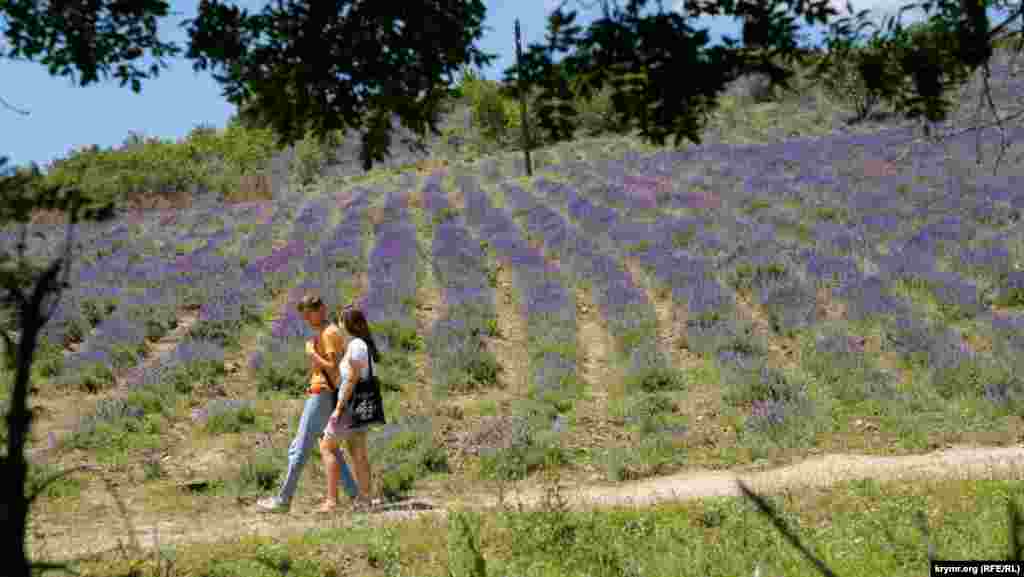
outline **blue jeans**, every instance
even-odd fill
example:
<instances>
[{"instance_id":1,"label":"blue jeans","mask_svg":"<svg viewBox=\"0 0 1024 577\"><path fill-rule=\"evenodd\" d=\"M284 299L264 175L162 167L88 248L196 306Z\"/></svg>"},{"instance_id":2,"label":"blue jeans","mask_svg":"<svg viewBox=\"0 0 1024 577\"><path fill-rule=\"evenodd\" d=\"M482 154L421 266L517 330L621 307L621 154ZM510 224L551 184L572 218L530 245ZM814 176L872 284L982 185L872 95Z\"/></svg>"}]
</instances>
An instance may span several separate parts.
<instances>
[{"instance_id":1,"label":"blue jeans","mask_svg":"<svg viewBox=\"0 0 1024 577\"><path fill-rule=\"evenodd\" d=\"M305 403L298 430L288 452L289 462L287 474L278 497L285 503L290 503L297 488L297 484L306 460L311 449L319 446L319 439L337 403L337 393L326 389L317 395L309 395ZM334 452L340 466L340 477L346 493L353 498L358 496L358 487L339 446Z\"/></svg>"}]
</instances>

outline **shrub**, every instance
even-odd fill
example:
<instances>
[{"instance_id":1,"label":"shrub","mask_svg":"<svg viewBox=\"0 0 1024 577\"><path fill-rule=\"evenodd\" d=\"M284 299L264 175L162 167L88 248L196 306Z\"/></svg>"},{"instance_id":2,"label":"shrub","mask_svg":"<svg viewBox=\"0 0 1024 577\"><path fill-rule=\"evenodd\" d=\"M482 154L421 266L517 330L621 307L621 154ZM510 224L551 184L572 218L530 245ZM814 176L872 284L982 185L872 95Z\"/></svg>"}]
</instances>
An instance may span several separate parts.
<instances>
[{"instance_id":1,"label":"shrub","mask_svg":"<svg viewBox=\"0 0 1024 577\"><path fill-rule=\"evenodd\" d=\"M41 498L58 499L66 497L77 498L81 491L82 484L73 472L53 478L65 470L48 464L33 464L29 466L27 486L27 494L32 495L38 492Z\"/></svg>"},{"instance_id":2,"label":"shrub","mask_svg":"<svg viewBox=\"0 0 1024 577\"><path fill-rule=\"evenodd\" d=\"M443 448L434 443L429 422L424 419L405 419L387 427L382 431L371 435L370 443L375 463L380 463L380 478L382 495L388 500L397 500L408 494L412 489L416 480L432 473L448 472L447 454Z\"/></svg>"},{"instance_id":3,"label":"shrub","mask_svg":"<svg viewBox=\"0 0 1024 577\"><path fill-rule=\"evenodd\" d=\"M206 406L202 411L200 420L203 421L203 427L205 431L212 434L223 433L239 433L256 422L256 415L251 401L230 400L222 399L215 399L208 402Z\"/></svg>"},{"instance_id":4,"label":"shrub","mask_svg":"<svg viewBox=\"0 0 1024 577\"><path fill-rule=\"evenodd\" d=\"M334 152L343 140L341 133L330 133L325 139L320 139L310 131L299 141L295 145L295 156L292 162L290 174L292 188L298 188L312 184L321 174L323 170L333 158Z\"/></svg>"},{"instance_id":5,"label":"shrub","mask_svg":"<svg viewBox=\"0 0 1024 577\"><path fill-rule=\"evenodd\" d=\"M515 418L513 435L509 446L481 451L481 473L484 478L508 480L518 480L526 478L532 472L545 468L555 467L567 463L567 456L558 442L558 433L550 429L551 417L548 407L529 416L521 415Z\"/></svg>"},{"instance_id":6,"label":"shrub","mask_svg":"<svg viewBox=\"0 0 1024 577\"><path fill-rule=\"evenodd\" d=\"M168 382L173 385L174 389L181 394L189 394L197 384L208 387L218 384L226 374L223 362L214 360L197 360L186 364L170 374Z\"/></svg>"},{"instance_id":7,"label":"shrub","mask_svg":"<svg viewBox=\"0 0 1024 577\"><path fill-rule=\"evenodd\" d=\"M262 494L275 489L278 479L284 471L285 465L280 457L279 451L269 448L259 448L247 454L235 477L227 481L223 486L237 498L240 498L256 494Z\"/></svg>"},{"instance_id":8,"label":"shrub","mask_svg":"<svg viewBox=\"0 0 1024 577\"><path fill-rule=\"evenodd\" d=\"M612 481L636 480L660 474L668 467L684 463L686 457L672 443L667 435L651 434L644 437L637 446L608 449L604 457L607 477Z\"/></svg>"},{"instance_id":9,"label":"shrub","mask_svg":"<svg viewBox=\"0 0 1024 577\"><path fill-rule=\"evenodd\" d=\"M288 347L287 350L273 352L274 358L273 362L262 362L255 369L255 378L257 387L260 392L267 392L276 391L298 396L304 393L308 385L309 362L304 350L301 350L297 347Z\"/></svg>"},{"instance_id":10,"label":"shrub","mask_svg":"<svg viewBox=\"0 0 1024 577\"><path fill-rule=\"evenodd\" d=\"M654 367L636 374L632 374L627 377L626 390L631 391L639 390L650 393L651 392L672 390L676 391L685 390L687 385L685 375L679 370L669 367Z\"/></svg>"},{"instance_id":11,"label":"shrub","mask_svg":"<svg viewBox=\"0 0 1024 577\"><path fill-rule=\"evenodd\" d=\"M497 83L481 78L468 67L464 72L461 81L460 88L470 103L474 123L478 126L481 133L485 138L495 143L503 143L510 128L514 128L519 124L517 103L506 98L502 95Z\"/></svg>"},{"instance_id":12,"label":"shrub","mask_svg":"<svg viewBox=\"0 0 1024 577\"><path fill-rule=\"evenodd\" d=\"M382 348L385 344L389 349L393 347L404 353L414 353L422 349L424 344L423 338L418 333L415 326L404 326L396 320L374 323L371 328L375 337L379 335L381 339Z\"/></svg>"},{"instance_id":13,"label":"shrub","mask_svg":"<svg viewBox=\"0 0 1024 577\"><path fill-rule=\"evenodd\" d=\"M155 415L144 416L140 408L129 408L124 417L107 420L88 421L67 440L67 446L77 449L88 450L99 450L108 455L123 456L133 449L150 449L159 445L161 428L159 418Z\"/></svg>"}]
</instances>

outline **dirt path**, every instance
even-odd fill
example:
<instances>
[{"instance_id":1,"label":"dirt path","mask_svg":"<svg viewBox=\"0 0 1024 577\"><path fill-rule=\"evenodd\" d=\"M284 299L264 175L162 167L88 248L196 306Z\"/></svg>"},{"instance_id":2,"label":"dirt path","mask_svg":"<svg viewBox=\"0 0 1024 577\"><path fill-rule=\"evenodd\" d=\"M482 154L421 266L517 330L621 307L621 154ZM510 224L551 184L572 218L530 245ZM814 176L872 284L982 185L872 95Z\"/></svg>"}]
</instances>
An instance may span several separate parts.
<instances>
[{"instance_id":1,"label":"dirt path","mask_svg":"<svg viewBox=\"0 0 1024 577\"><path fill-rule=\"evenodd\" d=\"M573 509L649 506L660 503L739 495L737 480L742 480L756 491L770 494L805 488L822 488L846 481L868 478L884 481L914 482L945 479L1019 479L1024 477L1024 446L1003 448L960 448L920 455L885 457L837 454L811 458L792 466L757 472L696 471L616 485L590 485L563 494ZM343 514L329 521L305 511L296 510L284 515L261 514L249 507L235 506L184 518L168 518L157 523L139 523L132 526L122 520L117 530L109 526L99 531L87 526L77 526L72 529L51 526L35 527L30 533L36 551L45 541L45 550L60 558L69 558L116 549L120 543L151 549L157 541L161 546L229 540L244 535L282 537L325 526L348 524L353 519ZM450 503L428 504L428 510L400 510L373 514L370 518L374 523L386 523L427 514L444 515ZM528 510L543 505L543 492L539 487L506 495L506 503L520 503ZM499 506L496 495L463 495L458 505L478 510L487 510ZM138 514L127 500L126 505L129 518Z\"/></svg>"},{"instance_id":2,"label":"dirt path","mask_svg":"<svg viewBox=\"0 0 1024 577\"><path fill-rule=\"evenodd\" d=\"M563 444L568 449L592 449L622 445L630 441L630 433L613 422L612 404L623 397L625 393L621 369L616 365L614 344L610 335L601 322L600 313L588 292L580 287L575 290L577 313L577 359L580 377L586 387L584 396L575 404L576 422L565 434Z\"/></svg>"},{"instance_id":3,"label":"dirt path","mask_svg":"<svg viewBox=\"0 0 1024 577\"><path fill-rule=\"evenodd\" d=\"M504 263L498 262L497 269L496 307L499 337L494 339L488 339L496 356L504 368L501 374L502 388L509 396L524 397L528 394L530 364L527 352L527 331L526 322L521 313L514 292L512 275Z\"/></svg>"}]
</instances>

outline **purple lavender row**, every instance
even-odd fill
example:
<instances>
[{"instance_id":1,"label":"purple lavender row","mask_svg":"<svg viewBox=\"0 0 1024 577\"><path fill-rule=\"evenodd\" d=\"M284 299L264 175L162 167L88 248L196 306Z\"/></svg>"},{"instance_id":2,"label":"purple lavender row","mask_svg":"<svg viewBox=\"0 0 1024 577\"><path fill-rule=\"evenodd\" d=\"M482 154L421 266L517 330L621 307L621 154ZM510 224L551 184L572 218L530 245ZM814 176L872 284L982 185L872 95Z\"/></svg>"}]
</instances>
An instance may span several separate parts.
<instances>
[{"instance_id":1,"label":"purple lavender row","mask_svg":"<svg viewBox=\"0 0 1024 577\"><path fill-rule=\"evenodd\" d=\"M345 209L340 222L323 241L315 253L303 260L304 277L300 283L290 288L275 321L271 323L270 339L265 341L248 359L249 367L259 371L267 357L276 358L296 348L298 342L310 336L308 326L296 311L295 306L307 290L316 290L328 305L336 309L340 304L339 286L346 282L351 282L352 277L365 269L364 238L363 226L369 201L367 190L357 189L353 200Z\"/></svg>"},{"instance_id":2,"label":"purple lavender row","mask_svg":"<svg viewBox=\"0 0 1024 577\"><path fill-rule=\"evenodd\" d=\"M621 217L608 207L596 204L579 195L570 187L539 179L536 185L538 195L567 209L574 220L585 223L593 239L604 240L607 247L628 246L640 265L649 271L660 284L671 288L672 301L686 308L688 312L687 329L691 346L699 352L709 355L717 354L722 346L744 331L735 324L734 297L732 290L716 278L718 263L709 258L679 247L678 237L700 237L701 221L664 215L655 222L647 222Z\"/></svg>"},{"instance_id":3,"label":"purple lavender row","mask_svg":"<svg viewBox=\"0 0 1024 577\"><path fill-rule=\"evenodd\" d=\"M178 263L182 277L191 277L203 297L197 320L186 338L149 368L139 364L133 368L128 377L129 387L162 387L166 377L194 362L207 361L217 364L222 363L224 348L236 345L242 325L257 320L264 301L264 271L275 272L267 266L267 260L257 260L240 267L237 258L229 258L218 253L229 245L228 236L217 233L198 256ZM246 233L229 242L240 251L264 247L272 243L274 231L291 212L286 204L263 205L258 215L260 221Z\"/></svg>"},{"instance_id":4,"label":"purple lavender row","mask_svg":"<svg viewBox=\"0 0 1024 577\"><path fill-rule=\"evenodd\" d=\"M64 295L53 320L47 326L44 333L48 340L57 339L61 341L67 336L83 338L87 326L98 321L93 333L79 352L69 357L67 367L72 372L84 363L109 364L115 347L139 353L145 338L157 338L176 324L176 313L182 302L171 288L191 281L187 274L182 278L182 265L211 254L231 238L226 233L212 236L203 247L173 263L167 262L167 255L173 244L161 253L138 262L138 253L127 245L116 253L79 268L71 291ZM114 229L120 239L124 240L130 229L122 226ZM131 339L119 335L134 335ZM132 322L131 318L145 320Z\"/></svg>"},{"instance_id":5,"label":"purple lavender row","mask_svg":"<svg viewBox=\"0 0 1024 577\"><path fill-rule=\"evenodd\" d=\"M445 313L432 325L429 345L435 391L443 394L454 388L451 383L472 374L472 369L487 353L482 337L490 332L489 325L496 322L494 289L488 280L485 253L479 242L472 237L457 217L452 216L446 194L441 190L438 179L434 178L427 181L423 191L424 207L433 221L432 258L433 271L445 304Z\"/></svg>"},{"instance_id":6,"label":"purple lavender row","mask_svg":"<svg viewBox=\"0 0 1024 577\"><path fill-rule=\"evenodd\" d=\"M892 295L888 287L895 281L926 281L942 306L956 307L969 317L978 314L983 306L976 286L955 273L938 270L935 254L942 246L960 246L961 260L989 267L1005 263L998 246L976 251L964 251L963 245L970 240L968 233L986 222L1005 227L1015 198L1011 192L1012 178L977 183L970 195L958 180L947 178L939 190L915 188L911 178L894 175L882 175L882 192L859 191L829 175L815 179L812 170L818 170L825 158L811 146L805 144L788 146L788 160L797 160L813 166L795 177L797 189L816 188L831 189L832 200L848 204L861 221L850 228L832 223L816 223L816 240L823 250L805 251L804 259L809 274L823 280L829 277L838 283L838 295L848 298L855 319L878 315L896 319L897 348L905 353L927 352L936 366L949 366L958 362L961 351L959 340L951 330L940 330L936 337L927 337L929 327L915 315L909 303ZM936 212L943 215L925 224L917 230L891 240L888 254L860 249L895 233L901 216L907 220L925 217ZM939 176L942 163L936 162L939 150L917 156L912 169L919 174ZM885 143L904 135L896 132L879 138L861 138L857 144L871 146L881 155ZM856 262L858 253L861 259L876 263L879 275L871 277L859 273ZM969 219L949 212L965 210ZM753 170L768 170L766 164L752 166Z\"/></svg>"},{"instance_id":7,"label":"purple lavender row","mask_svg":"<svg viewBox=\"0 0 1024 577\"><path fill-rule=\"evenodd\" d=\"M465 219L511 271L514 288L520 296L520 311L526 321L531 363L532 379L531 391L536 398L549 391L560 391L577 373L575 347L566 345L575 343L577 338L576 306L562 282L562 274L558 267L547 263L540 251L529 246L506 210L496 208L472 179L462 179L460 185L465 201Z\"/></svg>"},{"instance_id":8,"label":"purple lavender row","mask_svg":"<svg viewBox=\"0 0 1024 577\"><path fill-rule=\"evenodd\" d=\"M262 242L273 241L275 232L282 229L287 230L287 243L274 249L267 255L250 260L240 272L239 287L224 286L223 292L236 300L240 297L250 299L255 306L290 286L289 297L293 296L300 289L294 282L302 274L305 263L319 252L322 244L326 242L323 232L329 217L330 209L339 201L335 196L323 195L318 198L308 200L302 204L290 226L285 226L285 221L293 211L289 202L276 203L276 209L254 233ZM272 328L272 333L284 334L288 332L281 324L288 328L297 320L281 315ZM287 311L294 309L294 301L291 306Z\"/></svg>"},{"instance_id":9,"label":"purple lavender row","mask_svg":"<svg viewBox=\"0 0 1024 577\"><path fill-rule=\"evenodd\" d=\"M416 229L410 218L408 207L408 193L390 192L386 197L381 221L375 226L374 234L375 242L368 259L368 287L361 304L369 322L379 325L393 323L406 330L415 330L414 308L416 300L418 259ZM381 349L386 351L395 344L390 342L389 331L381 331Z\"/></svg>"},{"instance_id":10,"label":"purple lavender row","mask_svg":"<svg viewBox=\"0 0 1024 577\"><path fill-rule=\"evenodd\" d=\"M196 362L206 362L218 366L222 365L224 356L223 335L217 331L237 333L239 326L227 326L232 305L241 310L250 303L244 299L245 290L251 294L257 292L240 278L240 268L232 265L219 252L236 241L230 229L210 235L203 247L159 269L148 266L136 267L134 278L140 273L157 273L158 278L147 276L146 281L154 286L147 286L142 293L123 297L124 309L97 326L97 338L82 349L86 359L104 365L124 365L124 353L147 336L131 318L143 318L147 324L162 314L174 319L177 312L177 288L182 282L225 283L217 274L222 273L236 277L234 286L242 291L243 298L235 298L210 284L205 285L210 289L200 312L200 319L188 336L158 358L144 364L140 354L131 360L134 365L125 376L129 388L151 390L163 395L176 393L171 376L195 366ZM120 417L142 417L144 407L135 407L123 399L111 399L98 404L94 414L84 419L80 429L85 430L100 421ZM112 412L111 407L125 409ZM222 318L213 318L219 313Z\"/></svg>"},{"instance_id":11,"label":"purple lavender row","mask_svg":"<svg viewBox=\"0 0 1024 577\"><path fill-rule=\"evenodd\" d=\"M236 237L229 228L235 223L226 220L223 225L229 229L211 236L203 248L175 261L172 270L173 283L162 288L165 311L176 313L178 304L173 297L184 282L189 284L200 305L196 322L176 348L155 362L155 367L147 373L141 360L128 372L127 379L130 387L155 386L152 379L185 366L193 360L209 360L213 362L222 357L224 348L234 345L243 325L257 320L261 306L261 283L258 277L239 266L237 257L225 256L222 251L233 249L240 251L245 244L262 235L266 235L272 227L275 213L273 206L266 206L255 215L261 219L248 232ZM220 351L212 356L195 357L192 350ZM253 210L241 210L240 215L253 214ZM154 296L161 294L154 291Z\"/></svg>"},{"instance_id":12,"label":"purple lavender row","mask_svg":"<svg viewBox=\"0 0 1024 577\"><path fill-rule=\"evenodd\" d=\"M593 295L609 327L609 331L619 344L622 353L629 355L632 371L637 372L666 367L667 360L657 346L653 308L642 289L635 284L628 271L587 237L576 233L559 213L540 202L527 191L515 185L503 185L504 197L509 207L516 211L525 213L525 225L530 234L538 238L549 252L568 265L577 278L591 284Z\"/></svg>"}]
</instances>

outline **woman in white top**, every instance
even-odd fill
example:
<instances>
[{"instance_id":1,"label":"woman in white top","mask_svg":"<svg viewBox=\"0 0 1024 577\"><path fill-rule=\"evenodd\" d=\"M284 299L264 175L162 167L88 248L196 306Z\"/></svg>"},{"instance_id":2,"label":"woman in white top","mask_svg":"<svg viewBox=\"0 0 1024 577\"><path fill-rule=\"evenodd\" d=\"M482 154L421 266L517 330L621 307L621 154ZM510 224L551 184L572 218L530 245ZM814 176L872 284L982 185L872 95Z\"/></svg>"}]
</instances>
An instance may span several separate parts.
<instances>
[{"instance_id":1,"label":"woman in white top","mask_svg":"<svg viewBox=\"0 0 1024 577\"><path fill-rule=\"evenodd\" d=\"M330 465L340 437L345 439L359 489L358 501L361 506L370 505L370 471L367 444L367 427L343 428L339 423L358 381L369 377L369 359L371 355L375 365L379 358L379 353L371 334L363 312L349 305L344 308L338 325L344 327L347 338L346 351L339 364L340 374L337 405L329 420L320 445L322 455L325 463ZM325 509L337 501L338 475L328 475L327 499ZM328 472L332 472L332 467L328 466Z\"/></svg>"}]
</instances>

